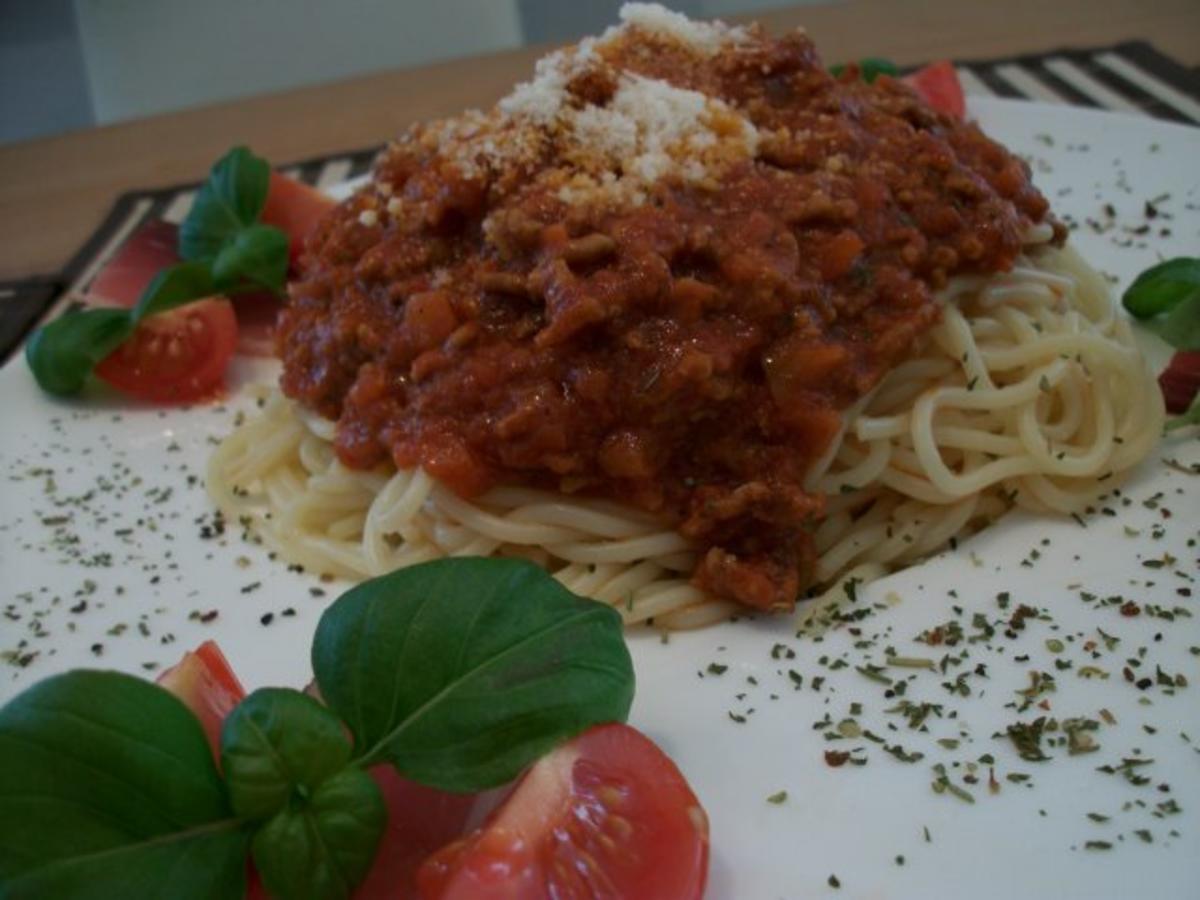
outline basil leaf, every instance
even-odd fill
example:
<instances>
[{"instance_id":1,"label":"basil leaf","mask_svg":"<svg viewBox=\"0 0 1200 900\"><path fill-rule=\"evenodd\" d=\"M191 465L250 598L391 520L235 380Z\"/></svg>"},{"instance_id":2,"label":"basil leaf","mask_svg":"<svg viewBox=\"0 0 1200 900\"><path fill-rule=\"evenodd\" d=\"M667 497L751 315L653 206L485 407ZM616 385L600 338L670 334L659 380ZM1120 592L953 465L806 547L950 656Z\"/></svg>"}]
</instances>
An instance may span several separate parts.
<instances>
[{"instance_id":1,"label":"basil leaf","mask_svg":"<svg viewBox=\"0 0 1200 900\"><path fill-rule=\"evenodd\" d=\"M267 818L308 796L327 779L344 768L351 757L351 745L341 721L313 698L292 689L267 688L253 692L234 709L223 724L221 742L222 769L227 782L233 809L238 815L251 818Z\"/></svg>"},{"instance_id":2,"label":"basil leaf","mask_svg":"<svg viewBox=\"0 0 1200 900\"><path fill-rule=\"evenodd\" d=\"M265 160L256 156L244 147L235 147L215 164L208 179L197 193L192 207L179 231L179 253L186 260L212 261L217 256L225 242L243 228L256 223L265 204L270 181L270 166Z\"/></svg>"},{"instance_id":3,"label":"basil leaf","mask_svg":"<svg viewBox=\"0 0 1200 900\"><path fill-rule=\"evenodd\" d=\"M152 896L202 900L242 896L248 835L242 823L232 817L206 739L198 721L181 702L160 687L126 675L111 672L75 671L40 682L8 703L0 713L0 882L5 899L52 897L93 898Z\"/></svg>"},{"instance_id":4,"label":"basil leaf","mask_svg":"<svg viewBox=\"0 0 1200 900\"><path fill-rule=\"evenodd\" d=\"M863 59L859 64L861 76L866 83L873 83L881 74L896 77L900 76L900 69L889 59L869 57Z\"/></svg>"},{"instance_id":5,"label":"basil leaf","mask_svg":"<svg viewBox=\"0 0 1200 900\"><path fill-rule=\"evenodd\" d=\"M76 394L82 389L94 367L120 345L132 332L134 327L127 310L103 308L69 312L34 332L25 347L26 360L40 387L49 393L66 396Z\"/></svg>"},{"instance_id":6,"label":"basil leaf","mask_svg":"<svg viewBox=\"0 0 1200 900\"><path fill-rule=\"evenodd\" d=\"M348 768L322 782L305 802L279 812L256 833L251 845L254 862L266 889L271 895L296 900L324 900L348 898L370 868L386 825L387 811L379 789L369 774L361 769Z\"/></svg>"},{"instance_id":7,"label":"basil leaf","mask_svg":"<svg viewBox=\"0 0 1200 900\"><path fill-rule=\"evenodd\" d=\"M289 263L288 236L279 229L268 225L258 224L242 229L223 245L212 263L212 277L218 287L223 290L236 286L243 278L277 293L282 293Z\"/></svg>"},{"instance_id":8,"label":"basil leaf","mask_svg":"<svg viewBox=\"0 0 1200 900\"><path fill-rule=\"evenodd\" d=\"M208 266L194 262L182 262L160 271L149 284L130 313L135 324L150 316L167 311L190 302L214 295L217 291Z\"/></svg>"},{"instance_id":9,"label":"basil leaf","mask_svg":"<svg viewBox=\"0 0 1200 900\"><path fill-rule=\"evenodd\" d=\"M223 726L221 745L222 767L226 777L234 810L241 816L268 820L255 834L251 850L262 879L272 895L290 898L347 898L369 868L386 823L386 808L375 782L363 770L346 768L351 756L351 742L340 719L313 698L294 690L269 688L255 691L234 709Z\"/></svg>"},{"instance_id":10,"label":"basil leaf","mask_svg":"<svg viewBox=\"0 0 1200 900\"><path fill-rule=\"evenodd\" d=\"M1200 351L1200 283L1194 292L1175 304L1170 310L1147 323L1149 328L1178 350Z\"/></svg>"},{"instance_id":11,"label":"basil leaf","mask_svg":"<svg viewBox=\"0 0 1200 900\"><path fill-rule=\"evenodd\" d=\"M633 698L634 676L618 613L609 606L575 596L537 566L517 559L454 558L416 565L364 583L343 594L322 616L313 644L313 669L323 697L351 728L362 766L385 759L413 780L451 791L475 791L505 783L559 742L593 724L624 719Z\"/></svg>"},{"instance_id":12,"label":"basil leaf","mask_svg":"<svg viewBox=\"0 0 1200 900\"><path fill-rule=\"evenodd\" d=\"M1160 263L1141 273L1124 293L1122 302L1126 310L1139 319L1148 318L1170 310L1180 303L1192 297L1200 296L1200 258L1179 257Z\"/></svg>"}]
</instances>

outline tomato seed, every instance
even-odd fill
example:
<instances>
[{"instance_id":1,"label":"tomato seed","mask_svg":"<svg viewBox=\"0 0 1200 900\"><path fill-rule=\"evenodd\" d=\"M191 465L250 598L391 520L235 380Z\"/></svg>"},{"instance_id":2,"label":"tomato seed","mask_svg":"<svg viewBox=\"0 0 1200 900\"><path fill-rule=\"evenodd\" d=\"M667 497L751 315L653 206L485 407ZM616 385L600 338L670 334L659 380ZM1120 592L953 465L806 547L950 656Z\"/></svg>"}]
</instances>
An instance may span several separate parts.
<instances>
[{"instance_id":1,"label":"tomato seed","mask_svg":"<svg viewBox=\"0 0 1200 900\"><path fill-rule=\"evenodd\" d=\"M607 830L611 831L617 840L622 841L626 840L632 835L633 829L632 823L625 817L618 815L609 815L605 821L605 826Z\"/></svg>"},{"instance_id":2,"label":"tomato seed","mask_svg":"<svg viewBox=\"0 0 1200 900\"><path fill-rule=\"evenodd\" d=\"M623 804L624 795L619 789L610 785L605 785L596 790L597 797L606 808L610 810L620 808Z\"/></svg>"}]
</instances>

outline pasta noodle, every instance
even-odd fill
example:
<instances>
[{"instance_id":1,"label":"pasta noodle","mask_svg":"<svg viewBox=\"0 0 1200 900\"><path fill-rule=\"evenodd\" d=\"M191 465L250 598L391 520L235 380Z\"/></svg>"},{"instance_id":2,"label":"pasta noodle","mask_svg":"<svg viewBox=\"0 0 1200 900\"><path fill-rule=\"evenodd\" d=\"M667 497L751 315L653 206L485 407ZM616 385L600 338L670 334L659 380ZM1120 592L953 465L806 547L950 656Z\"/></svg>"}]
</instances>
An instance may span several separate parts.
<instances>
[{"instance_id":1,"label":"pasta noodle","mask_svg":"<svg viewBox=\"0 0 1200 900\"><path fill-rule=\"evenodd\" d=\"M895 368L871 394L844 415L844 431L810 472L807 488L827 496L827 510L815 533L818 585L832 585L852 571L873 575L913 562L992 522L1013 506L1043 512L1080 512L1102 488L1112 487L1152 449L1162 429L1163 400L1101 278L1073 250L1049 247L1050 229L1031 228L1026 254L1008 274L953 280L942 293L942 316L918 354ZM213 454L208 471L208 490L225 517L245 523L283 558L312 570L360 579L444 555L522 555L546 567L568 588L614 605L628 623L649 622L668 628L696 627L726 618L738 610L736 604L709 597L688 582L697 551L666 522L617 503L518 487L500 487L468 502L419 469L356 471L340 463L333 450L334 426L272 389L259 414L238 427Z\"/></svg>"}]
</instances>

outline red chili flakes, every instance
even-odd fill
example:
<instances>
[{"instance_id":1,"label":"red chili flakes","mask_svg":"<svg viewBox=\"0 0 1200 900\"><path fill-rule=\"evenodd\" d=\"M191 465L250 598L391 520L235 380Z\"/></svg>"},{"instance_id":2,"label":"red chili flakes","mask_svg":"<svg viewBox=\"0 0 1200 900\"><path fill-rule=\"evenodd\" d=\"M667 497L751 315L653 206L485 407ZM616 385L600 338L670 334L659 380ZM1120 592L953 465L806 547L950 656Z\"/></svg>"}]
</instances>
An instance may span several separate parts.
<instances>
[{"instance_id":1,"label":"red chili flakes","mask_svg":"<svg viewBox=\"0 0 1200 900\"><path fill-rule=\"evenodd\" d=\"M832 750L825 750L824 755L826 763L831 767L840 767L846 763L850 757L850 752Z\"/></svg>"}]
</instances>

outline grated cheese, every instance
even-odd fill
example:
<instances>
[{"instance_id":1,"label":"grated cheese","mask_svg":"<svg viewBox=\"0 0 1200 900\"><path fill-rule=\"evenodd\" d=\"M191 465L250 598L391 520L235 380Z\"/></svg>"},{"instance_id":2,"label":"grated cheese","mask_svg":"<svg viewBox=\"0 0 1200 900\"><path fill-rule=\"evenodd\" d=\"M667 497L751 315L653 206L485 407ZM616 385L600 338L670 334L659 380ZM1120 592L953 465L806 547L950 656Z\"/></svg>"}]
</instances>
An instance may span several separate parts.
<instances>
[{"instance_id":1,"label":"grated cheese","mask_svg":"<svg viewBox=\"0 0 1200 900\"><path fill-rule=\"evenodd\" d=\"M724 141L735 156L752 156L758 138L753 126L723 102L695 91L678 88L665 82L630 74L623 74L617 91L607 107L588 106L571 116L572 135L580 145L606 157L608 162L645 183L651 183L669 175L681 176L686 180L702 179L707 172L702 152ZM719 137L711 128L714 118L723 113L738 121L741 126L733 136Z\"/></svg>"},{"instance_id":2,"label":"grated cheese","mask_svg":"<svg viewBox=\"0 0 1200 900\"><path fill-rule=\"evenodd\" d=\"M680 13L668 9L656 3L630 2L620 8L619 17L623 24L607 31L602 39L625 26L633 26L654 34L672 38L708 55L712 55L720 51L725 44L742 39L746 33L741 27L731 27L720 21L702 22L692 20Z\"/></svg>"},{"instance_id":3,"label":"grated cheese","mask_svg":"<svg viewBox=\"0 0 1200 900\"><path fill-rule=\"evenodd\" d=\"M623 60L654 53L666 41L706 66L713 53L752 45L753 32L719 23L695 22L653 3L626 3L621 9L620 22L598 37L552 53L537 62L532 79L518 85L489 113L474 111L416 129L408 139L457 168L464 177L484 181L494 190L519 190L532 179L547 187L565 204L640 205L655 185L665 180L708 186L731 164L755 158L760 136L747 116L718 97L674 85L667 80L626 69Z\"/></svg>"},{"instance_id":4,"label":"grated cheese","mask_svg":"<svg viewBox=\"0 0 1200 900\"><path fill-rule=\"evenodd\" d=\"M543 124L550 123L561 111L568 98L567 87L571 79L585 72L590 65L595 65L597 60L593 51L597 42L595 38L587 38L577 46L553 52L537 61L533 80L520 84L499 103L499 110L511 116L522 116Z\"/></svg>"}]
</instances>

